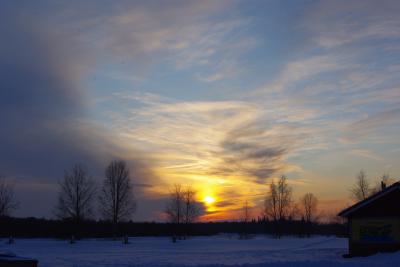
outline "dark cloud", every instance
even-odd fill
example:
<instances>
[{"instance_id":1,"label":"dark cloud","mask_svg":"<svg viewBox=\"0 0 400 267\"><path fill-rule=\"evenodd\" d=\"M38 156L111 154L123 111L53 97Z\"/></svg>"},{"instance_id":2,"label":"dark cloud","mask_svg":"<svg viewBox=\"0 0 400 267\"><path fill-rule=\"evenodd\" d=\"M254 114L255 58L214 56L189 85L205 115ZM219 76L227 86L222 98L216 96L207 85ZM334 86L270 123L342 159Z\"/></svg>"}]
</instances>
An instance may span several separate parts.
<instances>
[{"instance_id":1,"label":"dark cloud","mask_svg":"<svg viewBox=\"0 0 400 267\"><path fill-rule=\"evenodd\" d=\"M215 206L221 208L228 207L232 206L237 205L237 202L229 200L224 200L226 201L219 201L215 203Z\"/></svg>"},{"instance_id":2,"label":"dark cloud","mask_svg":"<svg viewBox=\"0 0 400 267\"><path fill-rule=\"evenodd\" d=\"M243 159L252 159L256 160L260 159L263 160L267 158L275 158L280 156L285 153L286 150L283 148L260 147L259 148L260 144L256 144L244 141L241 142L234 139L232 140L226 140L222 142L221 146L226 150L234 153L239 155Z\"/></svg>"},{"instance_id":3,"label":"dark cloud","mask_svg":"<svg viewBox=\"0 0 400 267\"><path fill-rule=\"evenodd\" d=\"M150 188L154 186L155 185L143 183L134 183L133 186L138 187Z\"/></svg>"},{"instance_id":4,"label":"dark cloud","mask_svg":"<svg viewBox=\"0 0 400 267\"><path fill-rule=\"evenodd\" d=\"M24 215L32 211L28 203L36 203L36 216L49 215L50 207L54 201L56 190L56 181L62 177L63 171L78 162L82 162L95 178L101 178L107 161L128 153L115 142L112 135L99 126L88 122L86 112L88 96L81 86L91 63L91 59L87 50L82 49L79 42L72 36L66 35L51 25L44 25L38 17L24 11L15 5L5 3L0 9L0 34L2 41L0 45L0 119L1 123L0 140L0 172L16 180L18 194L21 198L21 208L19 214ZM133 179L142 183L148 183L153 176L145 160L128 157L128 162Z\"/></svg>"},{"instance_id":5,"label":"dark cloud","mask_svg":"<svg viewBox=\"0 0 400 267\"><path fill-rule=\"evenodd\" d=\"M281 171L283 167L283 158L288 152L288 150L283 143L277 142L272 146L265 136L269 129L261 129L254 125L247 125L247 126L239 129L235 129L229 132L221 143L222 152L217 155L223 160L210 172L215 175L241 175L249 177L253 177L255 182L260 183L265 183L266 179L270 177L277 172Z\"/></svg>"},{"instance_id":6,"label":"dark cloud","mask_svg":"<svg viewBox=\"0 0 400 267\"><path fill-rule=\"evenodd\" d=\"M3 152L0 156L0 168L6 172L18 171L23 173L27 172L31 175L44 175L44 171L54 176L53 171L60 168L59 162L70 162L74 160L91 158L87 148L88 143L86 139L77 128L78 120L83 114L83 95L78 86L80 78L79 67L82 61L74 61L77 55L71 54L68 39L62 39L43 28L39 28L36 21L28 17L6 15L3 12L0 25L0 34L3 40L8 40L0 45L0 78L2 82L0 93L0 116L3 129L0 133L0 141Z\"/></svg>"}]
</instances>

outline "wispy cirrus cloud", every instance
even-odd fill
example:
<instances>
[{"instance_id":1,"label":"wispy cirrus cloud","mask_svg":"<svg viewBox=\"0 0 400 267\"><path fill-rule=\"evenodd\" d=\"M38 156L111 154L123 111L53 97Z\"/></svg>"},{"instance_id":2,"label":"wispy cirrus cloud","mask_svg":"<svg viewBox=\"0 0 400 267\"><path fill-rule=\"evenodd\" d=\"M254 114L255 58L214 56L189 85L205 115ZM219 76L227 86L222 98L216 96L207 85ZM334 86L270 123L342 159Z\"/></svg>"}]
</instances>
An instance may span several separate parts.
<instances>
[{"instance_id":1,"label":"wispy cirrus cloud","mask_svg":"<svg viewBox=\"0 0 400 267\"><path fill-rule=\"evenodd\" d=\"M390 0L381 2L371 1L339 1L332 3L321 1L308 10L306 19L303 25L314 34L312 38L318 46L329 49L340 46L351 45L356 43L361 47L369 45L369 41L374 40L385 40L385 43L389 44L388 40L398 40L400 34L399 27L399 21L397 15L400 10L397 1Z\"/></svg>"},{"instance_id":2,"label":"wispy cirrus cloud","mask_svg":"<svg viewBox=\"0 0 400 267\"><path fill-rule=\"evenodd\" d=\"M193 78L206 82L211 82L233 77L242 70L239 66L242 56L257 44L256 38L249 33L250 19L236 16L221 16L221 12L228 10L237 10L236 3L229 1L173 1L166 5L161 1L163 8L155 8L155 3L146 3L138 1L128 1L119 6L111 3L98 6L89 1L73 12L69 12L74 5L66 3L64 9L56 10L58 17L50 19L60 21L62 28L66 33L75 35L96 54L98 58L102 58L109 64L126 64L128 69L136 75L141 74L144 68L148 72L154 67L160 64L164 64L177 70L190 69L193 74ZM120 73L117 77L121 77Z\"/></svg>"},{"instance_id":3,"label":"wispy cirrus cloud","mask_svg":"<svg viewBox=\"0 0 400 267\"><path fill-rule=\"evenodd\" d=\"M124 114L119 121L114 119L114 127L126 141L144 150L157 162L160 173L171 177L167 179L194 181L202 176L209 181L235 181L239 180L255 183L265 184L269 178L287 172L299 170L295 165L286 162L288 157L306 149L324 149L314 141L309 140L309 134L315 130L309 127L294 125L290 123L266 119L266 110L260 105L243 101L180 101L147 94L128 94L116 94L117 99L121 98L132 102L126 105Z\"/></svg>"},{"instance_id":4,"label":"wispy cirrus cloud","mask_svg":"<svg viewBox=\"0 0 400 267\"><path fill-rule=\"evenodd\" d=\"M395 135L400 130L398 126L400 122L400 111L399 107L394 109L386 110L373 114L355 122L349 125L346 129L346 133L345 137L349 140L355 142L365 142L367 138L370 142L385 143L397 142L398 141L390 137ZM390 134L391 131L394 134ZM386 135L389 138L385 138Z\"/></svg>"},{"instance_id":5,"label":"wispy cirrus cloud","mask_svg":"<svg viewBox=\"0 0 400 267\"><path fill-rule=\"evenodd\" d=\"M322 123L326 131L315 131L316 137L321 137L321 142L333 145L340 136L352 136L360 142L368 135L375 133L375 139L367 139L372 142L382 142L385 138L393 141L392 134L398 131L394 121L397 114L399 78L397 74L398 56L393 54L387 56L374 51L383 51L386 46L400 40L399 21L397 11L400 7L396 1L386 1L382 3L367 1L360 1L343 2L339 1L334 3L320 2L313 5L304 13L304 17L300 21L298 30L303 31L308 37L303 40L305 44L295 55L293 59L288 60L284 66L274 79L254 91L259 103L264 103L281 116L276 119L282 119L284 113L291 122L312 127Z\"/></svg>"},{"instance_id":6,"label":"wispy cirrus cloud","mask_svg":"<svg viewBox=\"0 0 400 267\"><path fill-rule=\"evenodd\" d=\"M371 150L363 149L353 149L349 152L353 155L366 158L369 159L371 159L379 161L383 160L383 158L372 151Z\"/></svg>"},{"instance_id":7,"label":"wispy cirrus cloud","mask_svg":"<svg viewBox=\"0 0 400 267\"><path fill-rule=\"evenodd\" d=\"M306 80L312 79L317 76L326 73L332 72L338 70L343 69L344 67L337 58L333 57L329 55L317 55L288 62L284 67L277 77L274 81L266 84L262 87L257 90L258 93L272 93L276 92L287 91L291 89L298 83L303 82Z\"/></svg>"}]
</instances>

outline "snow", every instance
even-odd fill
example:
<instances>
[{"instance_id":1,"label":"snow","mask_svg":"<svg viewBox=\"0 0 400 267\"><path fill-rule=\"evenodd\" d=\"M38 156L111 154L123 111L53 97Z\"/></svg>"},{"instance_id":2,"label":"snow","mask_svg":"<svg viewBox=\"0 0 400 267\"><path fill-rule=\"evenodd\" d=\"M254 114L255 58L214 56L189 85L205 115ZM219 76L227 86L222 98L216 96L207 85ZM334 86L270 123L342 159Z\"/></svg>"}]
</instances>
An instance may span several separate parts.
<instances>
[{"instance_id":1,"label":"snow","mask_svg":"<svg viewBox=\"0 0 400 267\"><path fill-rule=\"evenodd\" d=\"M123 244L121 240L115 241L103 239L89 239L77 241L74 245L65 240L49 239L16 239L14 244L8 245L5 240L1 240L0 251L7 251L25 257L31 257L39 260L39 267L93 267L103 266L107 267L158 266L180 267L185 266L204 266L211 267L234 266L250 267L273 266L287 267L294 266L309 266L313 267L320 266L345 267L362 266L400 266L400 253L383 253L368 257L345 259L341 256L347 252L347 239L321 236L308 238L285 237L281 239L275 239L265 236L258 236L251 239L241 240L235 235L221 235L210 237L194 237L187 240L172 243L170 238L164 237L140 237L130 238L130 244Z\"/></svg>"}]
</instances>

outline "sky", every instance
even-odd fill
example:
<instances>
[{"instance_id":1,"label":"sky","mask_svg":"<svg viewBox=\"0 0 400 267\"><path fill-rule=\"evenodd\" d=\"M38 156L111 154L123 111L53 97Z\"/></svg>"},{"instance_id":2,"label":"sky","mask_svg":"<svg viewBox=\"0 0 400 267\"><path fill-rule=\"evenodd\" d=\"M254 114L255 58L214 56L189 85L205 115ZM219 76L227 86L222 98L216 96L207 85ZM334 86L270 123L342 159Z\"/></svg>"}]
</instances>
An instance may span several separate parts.
<instances>
[{"instance_id":1,"label":"sky","mask_svg":"<svg viewBox=\"0 0 400 267\"><path fill-rule=\"evenodd\" d=\"M133 219L161 221L171 187L177 183L194 188L197 192L196 198L205 205L203 221L237 219L244 202L248 201L254 217L259 215L271 181L284 174L293 189L293 197L296 201L307 192L311 192L319 198L319 208L328 214L333 214L350 203L349 190L361 168L373 184L385 172L397 181L400 176L400 1L255 1L182 1L65 1L19 1L5 0L0 2L0 152L0 173L15 184L15 193L20 205L15 216L53 217L58 191L58 182L75 163L82 163L99 185L104 177L104 169L112 159L127 161L137 201L137 211ZM214 203L206 203L206 199L214 198Z\"/></svg>"}]
</instances>

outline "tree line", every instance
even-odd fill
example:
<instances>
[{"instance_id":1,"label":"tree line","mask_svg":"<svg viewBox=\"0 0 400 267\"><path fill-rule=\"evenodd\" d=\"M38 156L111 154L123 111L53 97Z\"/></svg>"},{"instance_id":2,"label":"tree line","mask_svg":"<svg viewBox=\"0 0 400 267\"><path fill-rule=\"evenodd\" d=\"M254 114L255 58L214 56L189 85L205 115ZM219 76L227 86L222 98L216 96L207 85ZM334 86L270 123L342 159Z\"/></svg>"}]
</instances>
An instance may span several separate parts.
<instances>
[{"instance_id":1,"label":"tree line","mask_svg":"<svg viewBox=\"0 0 400 267\"><path fill-rule=\"evenodd\" d=\"M67 220L62 220L38 218L20 218L8 217L0 219L0 238L7 238L11 236L19 238L57 238L70 240L71 236L77 234L74 230L74 222ZM160 236L172 238L175 235L176 240L180 237L176 235L176 229L174 224L167 222L143 222L125 221L119 223L119 231L124 234L119 236L120 240L125 243L125 236ZM222 234L229 234L233 238L243 237L243 223L239 221L226 221L224 222L195 222L190 225L190 236L202 236ZM96 221L88 220L81 223L80 230L80 237L85 238L111 238L115 239L111 221ZM345 236L347 232L346 226L337 222L328 222L313 225L313 235L339 236ZM258 234L274 235L274 224L270 221L266 221L260 218L250 220L247 224L248 228L247 237L251 237ZM281 229L283 235L289 235L301 237L307 237L304 233L304 224L300 221L294 220L282 222ZM181 240L188 236L182 235Z\"/></svg>"},{"instance_id":2,"label":"tree line","mask_svg":"<svg viewBox=\"0 0 400 267\"><path fill-rule=\"evenodd\" d=\"M276 181L272 180L270 184L269 189L264 201L263 220L271 222L272 226L272 231L276 237L280 238L286 230L284 225L295 220L300 222L301 232L307 236L309 236L315 232L321 216L318 210L318 199L314 194L309 192L304 194L297 202L293 199L293 190L287 181L287 177L283 175ZM356 176L356 181L350 189L350 197L356 202L361 201L374 194L384 189L391 184L395 182L388 174L384 174L376 180L375 184L371 185L370 181L368 180L365 172L362 169ZM242 237L246 238L250 227L246 224L255 220L251 218L251 208L246 200L243 206L241 219L243 226L241 232Z\"/></svg>"},{"instance_id":3,"label":"tree line","mask_svg":"<svg viewBox=\"0 0 400 267\"><path fill-rule=\"evenodd\" d=\"M129 170L125 162L120 160L114 160L109 163L105 169L104 178L99 188L81 164L77 164L69 171L65 171L63 179L58 182L59 190L57 202L54 208L54 215L59 219L73 222L73 232L78 233L83 222L94 219L95 200L102 219L112 223L114 236L118 231L118 224L122 221L129 220L136 209L136 202L130 178ZM18 207L18 203L15 199L14 190L14 184L7 181L4 177L0 177L0 217L5 217L10 216L11 212Z\"/></svg>"},{"instance_id":4,"label":"tree line","mask_svg":"<svg viewBox=\"0 0 400 267\"><path fill-rule=\"evenodd\" d=\"M284 225L290 222L297 220L301 223L302 232L308 236L312 235L313 225L317 224L318 216L318 198L312 193L307 193L303 195L297 203L293 198L293 189L289 184L285 175L283 175L276 181L272 180L269 186L269 190L266 195L264 201L263 210L261 216L262 220L270 222L272 226L273 232L276 237L280 238L284 231ZM251 208L246 200L242 209L242 216L241 220L243 224L241 236L243 238L248 238L247 234L249 230L248 223L254 221L251 216Z\"/></svg>"},{"instance_id":5,"label":"tree line","mask_svg":"<svg viewBox=\"0 0 400 267\"><path fill-rule=\"evenodd\" d=\"M65 171L64 176L59 182L59 190L57 202L54 208L54 215L62 221L67 221L73 227L72 232L78 235L82 226L89 221L94 221L94 213L96 205L102 220L112 226L112 232L115 237L119 233L118 226L131 219L136 209L136 202L128 168L125 162L120 160L113 160L105 168L103 182L98 186L81 164L76 164L70 171ZM316 232L320 216L318 209L318 198L312 193L306 193L296 202L293 197L293 189L289 184L286 176L282 175L277 181L272 180L265 198L262 212L257 219L257 223L264 222L270 231L278 238L288 232L287 227L295 225L303 235L309 236ZM171 188L164 212L170 227L170 231L174 239L184 238L189 235L193 234L193 226L204 212L202 204L196 200L196 192L192 187L176 184ZM356 177L356 181L350 189L352 199L360 201L377 192L394 182L386 173L372 186L364 171L360 171ZM14 184L7 181L4 177L0 177L0 217L4 218L10 215L12 211L19 207L19 203L15 200L14 189ZM239 221L241 237L247 238L256 220L252 217L250 204L245 200L241 213L241 217Z\"/></svg>"}]
</instances>

